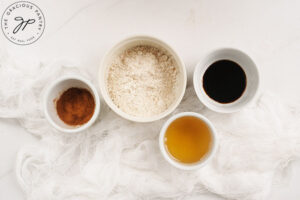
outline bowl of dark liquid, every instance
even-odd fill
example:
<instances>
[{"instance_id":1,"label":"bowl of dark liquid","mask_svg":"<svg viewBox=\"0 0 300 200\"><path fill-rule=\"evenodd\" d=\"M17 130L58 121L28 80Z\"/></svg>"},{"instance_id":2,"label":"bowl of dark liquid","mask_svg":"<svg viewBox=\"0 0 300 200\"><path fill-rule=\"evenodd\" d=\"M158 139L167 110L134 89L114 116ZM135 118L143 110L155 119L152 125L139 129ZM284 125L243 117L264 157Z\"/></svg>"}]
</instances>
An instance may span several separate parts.
<instances>
[{"instance_id":1,"label":"bowl of dark liquid","mask_svg":"<svg viewBox=\"0 0 300 200\"><path fill-rule=\"evenodd\" d=\"M253 60L246 54L239 50L227 48L214 51L207 56L200 62L197 65L194 72L194 79L193 77L195 91L200 101L207 107L217 112L227 113L234 112L239 110L251 102L255 97L257 93L259 85L259 72Z\"/></svg>"}]
</instances>

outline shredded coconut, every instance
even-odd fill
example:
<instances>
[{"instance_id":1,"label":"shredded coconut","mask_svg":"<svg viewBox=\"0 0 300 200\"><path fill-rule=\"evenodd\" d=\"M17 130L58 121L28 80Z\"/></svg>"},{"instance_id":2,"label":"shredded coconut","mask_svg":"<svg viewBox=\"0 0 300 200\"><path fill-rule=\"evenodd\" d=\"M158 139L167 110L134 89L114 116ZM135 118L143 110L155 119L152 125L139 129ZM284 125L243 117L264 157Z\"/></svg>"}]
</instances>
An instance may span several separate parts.
<instances>
[{"instance_id":1,"label":"shredded coconut","mask_svg":"<svg viewBox=\"0 0 300 200\"><path fill-rule=\"evenodd\" d=\"M138 116L142 117L151 116L161 113L167 109L172 104L176 97L176 90L178 70L176 63L173 57L163 50L152 46L143 45L139 45L122 51L113 61L108 71L107 86L110 97L116 106L126 113L134 116Z\"/></svg>"}]
</instances>

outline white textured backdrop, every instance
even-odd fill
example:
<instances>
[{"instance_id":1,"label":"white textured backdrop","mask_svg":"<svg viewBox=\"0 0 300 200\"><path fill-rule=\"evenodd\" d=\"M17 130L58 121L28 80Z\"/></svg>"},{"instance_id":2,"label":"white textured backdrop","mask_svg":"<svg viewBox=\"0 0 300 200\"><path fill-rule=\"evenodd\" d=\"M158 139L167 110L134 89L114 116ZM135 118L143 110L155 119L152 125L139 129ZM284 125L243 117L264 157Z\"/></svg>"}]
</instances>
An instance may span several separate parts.
<instances>
[{"instance_id":1,"label":"white textured backdrop","mask_svg":"<svg viewBox=\"0 0 300 200\"><path fill-rule=\"evenodd\" d=\"M211 192L226 198L240 200L262 200L266 198L274 181L281 181L283 171L289 163L300 156L300 110L298 105L283 105L276 96L263 91L261 96L250 106L239 112L231 114L219 114L203 108L196 96L192 86L188 86L185 97L176 112L185 111L201 112L211 120L216 127L219 144L216 155L209 164L199 170L188 172L176 169L167 163L160 154L157 138L163 120L156 122L144 124L137 124L118 117L103 103L101 116L96 124L88 130L77 134L65 134L57 131L49 125L43 115L43 92L48 83L62 75L73 73L89 76L77 68L69 65L73 63L56 62L49 65L44 65L37 62L24 61L20 63L26 63L30 73L25 72L20 64L2 57L2 62L0 70L0 80L5 80L0 89L0 104L1 108L0 117L18 119L22 127L40 138L38 145L22 147L18 154L16 165L16 174L18 182L25 192L29 200L52 199L137 199L141 198L152 199L188 199L187 196L206 192Z\"/></svg>"},{"instance_id":2,"label":"white textured backdrop","mask_svg":"<svg viewBox=\"0 0 300 200\"><path fill-rule=\"evenodd\" d=\"M115 184L119 186L113 189L113 194L135 195L154 197L160 195L196 195L196 191L200 192L208 190L230 198L260 198L254 194L267 195L271 178L278 183L281 168L297 157L297 136L291 125L299 125L295 118L297 110L290 113L276 102L278 98L289 102L285 105L295 105L300 100L299 91L299 78L300 26L299 1L209 1L87 1L79 0L75 1L65 0L55 2L48 0L41 0L35 3L44 11L46 19L46 30L39 42L27 47L14 46L0 34L1 49L6 50L18 63L16 69L4 64L6 55L1 61L1 88L4 88L0 101L5 102L4 96L15 95L5 86L23 94L28 86L27 94L20 99L12 98L1 109L1 113L14 115L20 118L31 115L20 122L27 127L36 135L44 133L47 137L34 143L41 145L39 149L26 149L19 156L18 174L32 197L40 194L65 195L75 190L82 194L99 195L106 195ZM212 49L227 46L238 48L249 54L259 66L262 76L263 92L270 91L275 97L264 95L257 107L237 114L239 116L225 117L226 120L239 118L254 123L253 127L242 123L237 125L235 119L225 123L219 116L204 110L194 95L193 89L189 88L190 94L185 97L192 102L180 106L181 110L193 110L203 113L217 124L221 133L227 138L219 149L217 161L213 162L210 167L191 175L176 170L165 164L156 150L156 138L161 122L154 126L150 124L148 129L126 122L107 110L102 112L99 124L94 127L96 131L70 138L51 131L37 111L31 112L39 105L27 100L29 95L39 96L39 92L47 82L37 70L42 71L39 62L45 67L45 76L54 73L61 73L61 63L51 63L64 57L73 62L79 63L80 69L93 79L96 85L96 72L103 53L115 42L129 35L139 33L153 35L161 38L175 47L186 63L190 79L195 63ZM1 171L0 194L1 199L14 198L15 185L11 169L15 154L21 144L32 143L30 136L15 126L21 126L14 121L1 119L1 155L4 159L0 166ZM289 197L296 200L300 193L293 185L294 191L285 191L272 198ZM97 166L97 162L111 166L107 170L112 173L112 178L104 182L104 175L97 173L108 166ZM8 75L9 71L20 78L26 75L28 81L14 82ZM67 182L84 184L77 188L65 187L61 190L60 185L72 185ZM103 149L115 146L109 155L94 156L103 153ZM23 112L7 112L20 103ZM13 1L0 1L0 8L3 9ZM27 63L23 61L25 57L30 58L36 57L34 63ZM42 180L48 180L47 184L40 184L40 188L32 186ZM125 133L118 132L118 126L127 127ZM146 183L150 180L159 182L148 182L152 187L143 184L137 185L137 183ZM255 111L256 118L247 119ZM112 127L109 132L102 123ZM50 148L51 156L44 157ZM224 156L235 152L235 157ZM98 162L110 158L110 162ZM87 183L89 191L83 191ZM44 131L33 127L44 127ZM80 172L81 176L70 176ZM108 120L114 117L118 122ZM52 146L59 146L54 152ZM85 148L87 144L95 148ZM89 144L92 137L95 143ZM147 158L144 163L138 161ZM72 159L74 163L67 165ZM250 152L246 157L244 152ZM80 181L83 178L89 182ZM40 82L34 84L35 79ZM140 177L139 171L144 173ZM15 199L23 197L18 195ZM151 155L146 153L151 150ZM105 120L110 121L108 125ZM85 152L88 149L92 152Z\"/></svg>"}]
</instances>

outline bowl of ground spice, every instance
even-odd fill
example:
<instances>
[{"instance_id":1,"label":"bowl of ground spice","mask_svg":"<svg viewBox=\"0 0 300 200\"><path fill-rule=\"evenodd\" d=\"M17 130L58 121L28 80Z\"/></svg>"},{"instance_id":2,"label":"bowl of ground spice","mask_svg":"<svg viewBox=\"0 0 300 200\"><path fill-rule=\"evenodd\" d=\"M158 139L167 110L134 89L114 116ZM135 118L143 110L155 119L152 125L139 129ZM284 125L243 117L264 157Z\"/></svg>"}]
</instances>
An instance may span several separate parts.
<instances>
[{"instance_id":1,"label":"bowl of ground spice","mask_svg":"<svg viewBox=\"0 0 300 200\"><path fill-rule=\"evenodd\" d=\"M57 129L63 132L78 132L84 130L93 124L97 117L99 113L100 109L100 102L98 94L96 89L91 82L81 77L77 76L65 76L58 79L51 84L48 88L45 94L44 103L45 116L50 123L52 125Z\"/></svg>"},{"instance_id":2,"label":"bowl of ground spice","mask_svg":"<svg viewBox=\"0 0 300 200\"><path fill-rule=\"evenodd\" d=\"M187 78L185 66L182 60L171 46L156 38L147 36L134 36L121 41L112 47L103 58L99 71L99 80L101 93L105 102L109 105L111 109L122 117L129 120L137 122L151 122L162 118L174 111L181 101L185 91Z\"/></svg>"}]
</instances>

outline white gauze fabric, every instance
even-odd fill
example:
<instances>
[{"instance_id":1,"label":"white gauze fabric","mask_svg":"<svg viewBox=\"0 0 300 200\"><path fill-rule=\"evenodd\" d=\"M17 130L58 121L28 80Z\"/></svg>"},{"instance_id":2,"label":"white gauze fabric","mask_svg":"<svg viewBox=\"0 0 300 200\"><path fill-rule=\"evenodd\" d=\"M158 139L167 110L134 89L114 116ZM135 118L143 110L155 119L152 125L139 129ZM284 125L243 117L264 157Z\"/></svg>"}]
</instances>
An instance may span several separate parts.
<instances>
[{"instance_id":1,"label":"white gauze fabric","mask_svg":"<svg viewBox=\"0 0 300 200\"><path fill-rule=\"evenodd\" d=\"M210 192L217 194L227 199L246 200L265 200L274 181L279 181L282 173L291 161L296 159L300 156L299 107L281 104L274 95L265 92L255 103L239 112L231 114L221 114L212 112L204 108L196 97L192 86L188 86L184 99L174 113L185 111L199 112L211 120L216 127L219 143L216 155L207 165L197 171L184 171L174 168L164 160L160 153L158 143L158 134L165 119L152 123L143 124L130 122L121 118L112 112L102 101L100 117L93 126L86 131L74 134L66 134L57 131L48 124L43 115L42 104L43 91L50 82L62 75L69 74L79 74L89 78L84 71L65 62L54 62L50 64L45 64L35 61L18 61L2 55L0 70L0 118L17 118L23 128L39 138L38 145L21 148L18 154L16 164L16 176L19 183L26 194L28 200L52 200L135 199L188 199L195 194ZM94 80L96 86L98 81Z\"/></svg>"}]
</instances>

